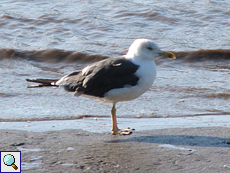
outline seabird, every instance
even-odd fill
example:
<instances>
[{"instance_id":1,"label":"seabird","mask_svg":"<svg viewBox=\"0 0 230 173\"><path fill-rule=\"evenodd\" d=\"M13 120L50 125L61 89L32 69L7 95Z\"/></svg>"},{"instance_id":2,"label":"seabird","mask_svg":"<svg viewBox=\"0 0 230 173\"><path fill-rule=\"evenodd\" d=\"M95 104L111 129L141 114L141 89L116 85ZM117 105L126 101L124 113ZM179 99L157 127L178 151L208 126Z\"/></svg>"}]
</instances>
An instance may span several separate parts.
<instances>
[{"instance_id":1,"label":"seabird","mask_svg":"<svg viewBox=\"0 0 230 173\"><path fill-rule=\"evenodd\" d=\"M46 79L26 79L27 81L41 83L40 85L30 86L28 87L33 87L54 86L66 89L66 91L73 92L75 96L80 96L92 98L98 101L112 104L111 114L112 122L112 131L111 129L113 135L120 134L130 134L132 129L119 129L117 125L116 112L115 106L117 102L129 101L135 99L141 95L149 89L152 85L155 79L156 75L156 65L154 60L159 57L166 57L176 59L175 55L173 53L166 51L162 51L153 41L146 39L138 39L133 42L128 51L127 54L119 57L114 57L99 61L87 66L81 71L74 72L65 76L58 80Z\"/></svg>"}]
</instances>

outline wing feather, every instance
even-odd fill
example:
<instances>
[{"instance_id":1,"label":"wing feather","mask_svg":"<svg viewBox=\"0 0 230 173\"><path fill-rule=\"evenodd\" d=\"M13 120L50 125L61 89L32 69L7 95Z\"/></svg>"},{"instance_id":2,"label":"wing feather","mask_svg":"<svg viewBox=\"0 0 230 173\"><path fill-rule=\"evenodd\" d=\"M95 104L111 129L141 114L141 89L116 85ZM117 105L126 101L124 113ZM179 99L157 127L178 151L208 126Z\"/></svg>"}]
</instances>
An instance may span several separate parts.
<instances>
[{"instance_id":1,"label":"wing feather","mask_svg":"<svg viewBox=\"0 0 230 173\"><path fill-rule=\"evenodd\" d=\"M105 93L112 89L125 87L123 86L128 85L132 86L136 85L139 79L135 74L139 66L126 59L122 57L112 58L100 61L88 66L80 72L75 72L68 75L64 77L57 82L59 85L64 86L65 89L69 91L75 91L76 95L84 94L99 97L103 97Z\"/></svg>"}]
</instances>

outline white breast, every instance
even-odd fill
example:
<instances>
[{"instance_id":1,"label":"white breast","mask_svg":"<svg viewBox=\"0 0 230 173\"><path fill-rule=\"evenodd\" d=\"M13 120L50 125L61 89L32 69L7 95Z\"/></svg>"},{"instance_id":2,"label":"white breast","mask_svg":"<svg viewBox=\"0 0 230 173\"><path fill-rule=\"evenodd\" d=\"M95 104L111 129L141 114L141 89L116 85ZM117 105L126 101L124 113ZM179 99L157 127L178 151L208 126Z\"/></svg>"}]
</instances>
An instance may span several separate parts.
<instances>
[{"instance_id":1,"label":"white breast","mask_svg":"<svg viewBox=\"0 0 230 173\"><path fill-rule=\"evenodd\" d=\"M140 78L136 86L126 86L123 88L118 89L114 89L105 94L104 98L101 101L109 103L114 103L122 101L126 101L135 99L141 95L149 89L152 85L155 79L156 75L156 65L154 61L140 60L132 60L134 59L130 60L134 63L139 65L140 66L136 72L135 75Z\"/></svg>"}]
</instances>

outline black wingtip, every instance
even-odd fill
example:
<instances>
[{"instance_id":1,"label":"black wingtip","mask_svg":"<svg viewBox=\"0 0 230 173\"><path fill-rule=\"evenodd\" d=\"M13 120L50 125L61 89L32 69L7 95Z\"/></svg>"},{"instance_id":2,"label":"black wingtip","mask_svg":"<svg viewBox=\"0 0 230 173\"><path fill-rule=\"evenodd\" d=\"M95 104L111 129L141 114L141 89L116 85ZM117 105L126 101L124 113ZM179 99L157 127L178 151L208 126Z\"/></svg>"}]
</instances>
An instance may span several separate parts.
<instances>
[{"instance_id":1,"label":"black wingtip","mask_svg":"<svg viewBox=\"0 0 230 173\"><path fill-rule=\"evenodd\" d=\"M31 88L46 87L51 87L49 86L55 87L56 86L55 83L59 80L55 79L26 79L26 81L30 82L41 83L38 85L30 85L26 88Z\"/></svg>"}]
</instances>

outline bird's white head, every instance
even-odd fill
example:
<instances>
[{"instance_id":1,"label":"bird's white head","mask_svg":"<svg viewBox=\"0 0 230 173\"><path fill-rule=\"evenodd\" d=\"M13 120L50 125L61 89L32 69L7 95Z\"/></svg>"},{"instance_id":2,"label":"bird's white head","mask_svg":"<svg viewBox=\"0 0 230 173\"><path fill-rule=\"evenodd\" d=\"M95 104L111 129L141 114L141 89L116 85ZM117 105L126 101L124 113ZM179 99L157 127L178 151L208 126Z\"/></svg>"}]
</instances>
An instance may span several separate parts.
<instances>
[{"instance_id":1,"label":"bird's white head","mask_svg":"<svg viewBox=\"0 0 230 173\"><path fill-rule=\"evenodd\" d=\"M163 57L167 57L175 59L175 55L174 54L170 52L162 51L153 41L146 39L136 39L130 47L127 54L126 55L127 58L131 58L136 59L134 58L139 58L152 61L153 60L158 57L163 56Z\"/></svg>"}]
</instances>

